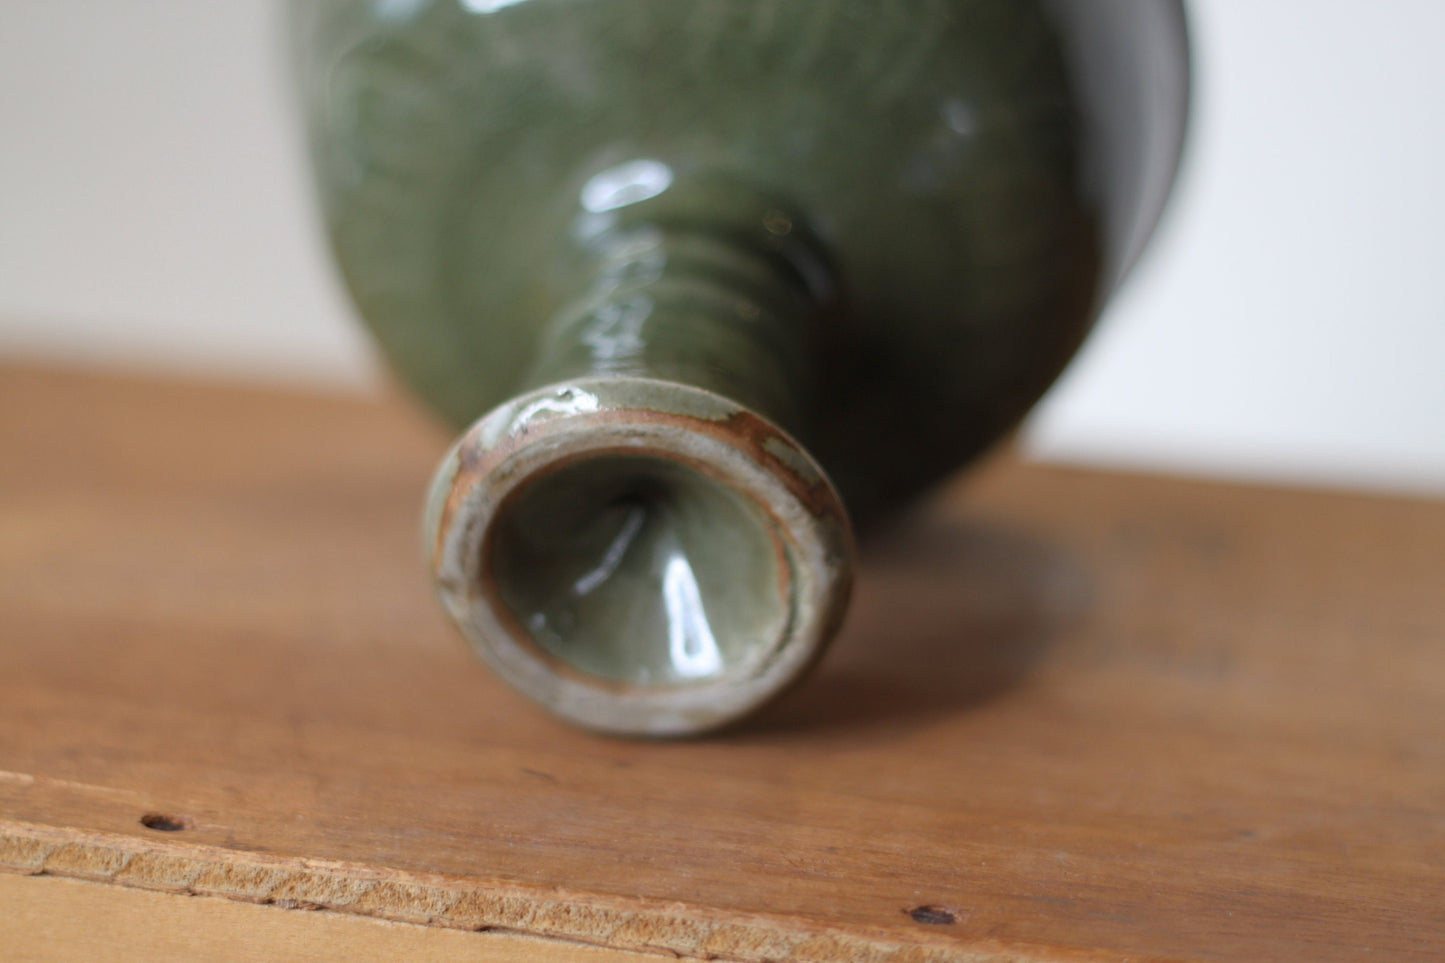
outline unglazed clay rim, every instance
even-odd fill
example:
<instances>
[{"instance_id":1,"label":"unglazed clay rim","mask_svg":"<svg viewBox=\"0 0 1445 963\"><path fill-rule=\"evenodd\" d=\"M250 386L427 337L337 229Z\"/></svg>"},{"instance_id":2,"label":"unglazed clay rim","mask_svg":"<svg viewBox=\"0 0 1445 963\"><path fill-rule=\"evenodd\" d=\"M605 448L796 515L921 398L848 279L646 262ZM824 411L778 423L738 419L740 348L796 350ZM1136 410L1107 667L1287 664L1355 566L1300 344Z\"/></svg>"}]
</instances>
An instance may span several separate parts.
<instances>
[{"instance_id":1,"label":"unglazed clay rim","mask_svg":"<svg viewBox=\"0 0 1445 963\"><path fill-rule=\"evenodd\" d=\"M509 684L571 722L615 735L682 736L709 731L745 716L795 682L822 653L840 624L851 586L853 536L841 500L815 461L781 429L728 399L699 388L644 378L583 378L527 392L490 412L466 432L444 460L433 485L425 530L436 586L444 607L479 654ZM789 613L779 637L715 680L662 686L630 685L582 673L543 651L501 602L489 570L491 524L512 496L538 477L583 457L629 453L674 460L714 478L754 504L768 518L788 580Z\"/></svg>"}]
</instances>

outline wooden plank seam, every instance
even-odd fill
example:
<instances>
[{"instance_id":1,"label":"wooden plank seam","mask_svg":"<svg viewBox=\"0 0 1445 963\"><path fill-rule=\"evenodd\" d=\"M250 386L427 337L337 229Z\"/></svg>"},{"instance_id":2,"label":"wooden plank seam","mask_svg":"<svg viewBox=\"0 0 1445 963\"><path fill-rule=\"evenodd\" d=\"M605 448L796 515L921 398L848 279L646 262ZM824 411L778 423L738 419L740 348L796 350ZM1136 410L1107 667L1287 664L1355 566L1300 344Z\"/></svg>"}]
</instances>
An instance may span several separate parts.
<instances>
[{"instance_id":1,"label":"wooden plank seam","mask_svg":"<svg viewBox=\"0 0 1445 963\"><path fill-rule=\"evenodd\" d=\"M911 944L825 926L804 927L789 919L727 914L689 904L594 895L375 868L335 861L277 857L198 845L180 845L113 834L0 820L0 871L74 878L187 895L211 896L297 909L321 909L401 922L477 931L507 931L614 948L666 954L683 958L761 963L810 963L848 959L868 963L1033 963L1144 959L1079 951L1041 953L1037 948L921 941Z\"/></svg>"}]
</instances>

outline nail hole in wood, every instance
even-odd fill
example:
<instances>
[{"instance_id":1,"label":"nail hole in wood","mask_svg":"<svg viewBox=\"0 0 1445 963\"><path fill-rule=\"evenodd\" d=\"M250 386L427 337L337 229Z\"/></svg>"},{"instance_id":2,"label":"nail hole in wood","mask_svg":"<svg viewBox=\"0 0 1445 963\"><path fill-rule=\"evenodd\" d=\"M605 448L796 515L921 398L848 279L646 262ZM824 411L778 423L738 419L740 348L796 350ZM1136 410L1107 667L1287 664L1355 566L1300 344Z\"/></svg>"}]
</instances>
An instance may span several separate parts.
<instances>
[{"instance_id":1,"label":"nail hole in wood","mask_svg":"<svg viewBox=\"0 0 1445 963\"><path fill-rule=\"evenodd\" d=\"M957 922L957 917L954 912L944 907L933 905L921 905L906 911L912 920L920 924L935 925L950 925Z\"/></svg>"},{"instance_id":2,"label":"nail hole in wood","mask_svg":"<svg viewBox=\"0 0 1445 963\"><path fill-rule=\"evenodd\" d=\"M184 817L175 816L159 813L147 813L141 817L140 823L147 828L164 832L176 832L187 828L188 820Z\"/></svg>"}]
</instances>

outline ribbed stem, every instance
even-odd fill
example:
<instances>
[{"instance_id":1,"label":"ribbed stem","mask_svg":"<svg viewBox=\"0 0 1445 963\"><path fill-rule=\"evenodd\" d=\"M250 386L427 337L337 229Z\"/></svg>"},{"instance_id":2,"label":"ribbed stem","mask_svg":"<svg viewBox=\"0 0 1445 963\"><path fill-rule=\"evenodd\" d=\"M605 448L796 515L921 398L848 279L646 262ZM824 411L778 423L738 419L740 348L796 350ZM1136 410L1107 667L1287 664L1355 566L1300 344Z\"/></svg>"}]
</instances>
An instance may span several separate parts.
<instances>
[{"instance_id":1,"label":"ribbed stem","mask_svg":"<svg viewBox=\"0 0 1445 963\"><path fill-rule=\"evenodd\" d=\"M838 625L849 592L851 543L846 513L826 476L795 439L812 375L808 352L827 277L780 209L756 204L717 218L686 206L663 217L609 214L580 235L582 255L573 262L583 293L548 324L522 392L472 426L443 465L434 485L428 524L438 587L447 606L480 653L515 685L572 721L614 733L676 735L704 731L739 717L787 686L818 656Z\"/></svg>"},{"instance_id":2,"label":"ribbed stem","mask_svg":"<svg viewBox=\"0 0 1445 963\"><path fill-rule=\"evenodd\" d=\"M819 304L785 243L792 223L777 211L754 236L716 225L652 224L611 229L590 240L583 270L591 279L582 296L561 311L544 333L537 361L525 382L529 388L590 376L635 376L677 383L715 392L796 433L800 426L802 401L808 397L812 374L808 346Z\"/></svg>"}]
</instances>

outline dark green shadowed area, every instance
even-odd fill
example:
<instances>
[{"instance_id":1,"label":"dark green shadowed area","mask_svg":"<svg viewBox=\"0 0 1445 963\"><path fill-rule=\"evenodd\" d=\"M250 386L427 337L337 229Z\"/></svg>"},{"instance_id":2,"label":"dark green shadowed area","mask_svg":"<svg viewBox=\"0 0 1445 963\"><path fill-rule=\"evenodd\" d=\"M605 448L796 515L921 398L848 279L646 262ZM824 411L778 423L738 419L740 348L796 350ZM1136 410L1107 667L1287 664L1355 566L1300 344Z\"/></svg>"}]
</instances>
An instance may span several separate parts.
<instances>
[{"instance_id":1,"label":"dark green shadowed area","mask_svg":"<svg viewBox=\"0 0 1445 963\"><path fill-rule=\"evenodd\" d=\"M714 681L776 644L788 626L791 606L790 582L775 527L762 507L700 471L678 461L647 455L608 454L565 464L522 487L499 511L484 568L501 603L536 645L574 670L622 684L673 685Z\"/></svg>"}]
</instances>

